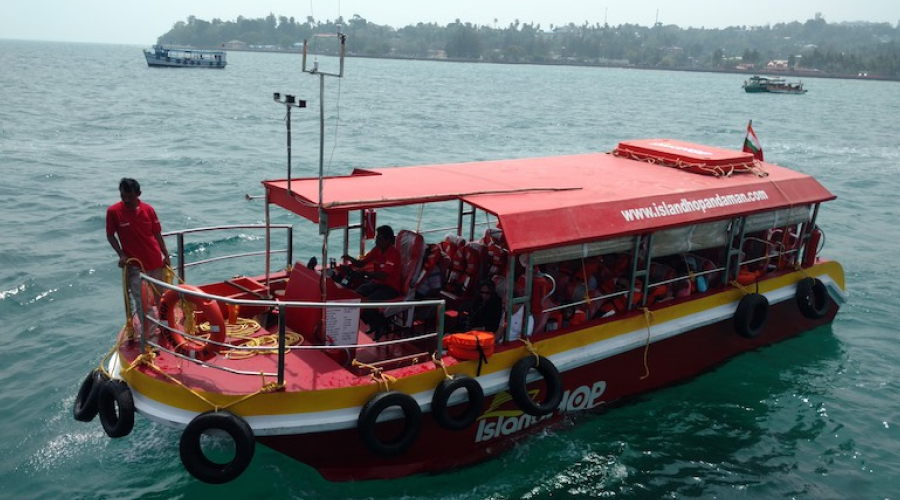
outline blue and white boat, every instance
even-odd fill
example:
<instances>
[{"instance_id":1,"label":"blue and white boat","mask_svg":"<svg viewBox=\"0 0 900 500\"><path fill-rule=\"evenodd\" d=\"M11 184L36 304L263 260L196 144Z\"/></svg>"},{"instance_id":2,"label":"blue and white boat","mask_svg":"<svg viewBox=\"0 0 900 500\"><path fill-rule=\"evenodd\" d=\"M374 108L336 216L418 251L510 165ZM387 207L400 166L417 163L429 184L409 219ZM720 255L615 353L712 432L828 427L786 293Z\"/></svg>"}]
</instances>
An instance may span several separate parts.
<instances>
[{"instance_id":1,"label":"blue and white boat","mask_svg":"<svg viewBox=\"0 0 900 500\"><path fill-rule=\"evenodd\" d=\"M223 69L227 64L225 51L182 49L175 49L163 47L162 45L154 45L151 50L143 50L148 66L153 67L175 67L208 68Z\"/></svg>"}]
</instances>

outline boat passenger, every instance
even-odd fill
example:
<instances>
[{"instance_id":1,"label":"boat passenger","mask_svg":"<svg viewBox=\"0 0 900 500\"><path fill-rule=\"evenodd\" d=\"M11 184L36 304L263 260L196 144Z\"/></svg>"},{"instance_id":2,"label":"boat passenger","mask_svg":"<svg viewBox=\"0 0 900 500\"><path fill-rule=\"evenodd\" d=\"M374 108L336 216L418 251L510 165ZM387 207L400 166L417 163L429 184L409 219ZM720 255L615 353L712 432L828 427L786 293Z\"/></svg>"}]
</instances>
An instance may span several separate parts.
<instances>
[{"instance_id":1,"label":"boat passenger","mask_svg":"<svg viewBox=\"0 0 900 500\"><path fill-rule=\"evenodd\" d=\"M429 244L423 256L422 263L422 269L418 279L413 285L415 288L415 298L420 300L436 298L443 286L443 266L441 261L443 254L440 248L437 244Z\"/></svg>"},{"instance_id":2,"label":"boat passenger","mask_svg":"<svg viewBox=\"0 0 900 500\"><path fill-rule=\"evenodd\" d=\"M587 321L587 315L585 311L582 307L570 306L561 310L561 328L580 325Z\"/></svg>"},{"instance_id":3,"label":"boat passenger","mask_svg":"<svg viewBox=\"0 0 900 500\"><path fill-rule=\"evenodd\" d=\"M120 201L107 208L106 225L107 240L118 256L118 266L126 269L126 282L133 313L141 303L141 284L140 275L141 271L155 279L162 280L164 266L171 266L169 253L161 233L161 225L155 211L151 205L140 200L141 188L137 180L130 178L122 178L119 183ZM159 292L154 289L154 299L158 299Z\"/></svg>"},{"instance_id":4,"label":"boat passenger","mask_svg":"<svg viewBox=\"0 0 900 500\"><path fill-rule=\"evenodd\" d=\"M494 283L489 279L485 279L480 282L478 288L479 292L468 305L466 312L460 320L460 331L465 331L476 330L494 333L498 331L501 322L503 310L502 302L496 292Z\"/></svg>"},{"instance_id":5,"label":"boat passenger","mask_svg":"<svg viewBox=\"0 0 900 500\"><path fill-rule=\"evenodd\" d=\"M401 270L401 257L399 251L394 247L395 238L393 230L390 226L384 225L376 228L375 246L361 259L356 259L348 255L343 256L344 260L350 262L351 266L360 269L372 263L372 271L354 271L359 275L368 280L354 290L362 296L365 301L372 302L386 301L398 297L400 293L402 277ZM368 333L375 333L376 340L386 332L387 321L382 313L374 309L362 309L361 318L369 327Z\"/></svg>"},{"instance_id":6,"label":"boat passenger","mask_svg":"<svg viewBox=\"0 0 900 500\"><path fill-rule=\"evenodd\" d=\"M523 326L524 308L522 303L517 303L513 305L513 311L508 336L508 341L514 341L519 339L523 333ZM524 334L526 338L531 337L534 331L534 316L530 314L528 316L527 328L525 330Z\"/></svg>"}]
</instances>

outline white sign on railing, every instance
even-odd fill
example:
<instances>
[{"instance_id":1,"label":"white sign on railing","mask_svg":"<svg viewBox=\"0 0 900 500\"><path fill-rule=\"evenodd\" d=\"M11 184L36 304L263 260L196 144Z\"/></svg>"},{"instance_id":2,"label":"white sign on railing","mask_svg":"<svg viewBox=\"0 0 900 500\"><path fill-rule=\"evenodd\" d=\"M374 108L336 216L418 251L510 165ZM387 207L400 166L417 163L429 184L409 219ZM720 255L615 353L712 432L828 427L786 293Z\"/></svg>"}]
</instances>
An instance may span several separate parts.
<instances>
[{"instance_id":1,"label":"white sign on railing","mask_svg":"<svg viewBox=\"0 0 900 500\"><path fill-rule=\"evenodd\" d=\"M348 308L326 307L326 315L325 319L326 331L326 339L331 343L338 346L347 345L355 345L358 341L360 308ZM334 302L359 303L361 299L348 299L346 300L340 300Z\"/></svg>"}]
</instances>

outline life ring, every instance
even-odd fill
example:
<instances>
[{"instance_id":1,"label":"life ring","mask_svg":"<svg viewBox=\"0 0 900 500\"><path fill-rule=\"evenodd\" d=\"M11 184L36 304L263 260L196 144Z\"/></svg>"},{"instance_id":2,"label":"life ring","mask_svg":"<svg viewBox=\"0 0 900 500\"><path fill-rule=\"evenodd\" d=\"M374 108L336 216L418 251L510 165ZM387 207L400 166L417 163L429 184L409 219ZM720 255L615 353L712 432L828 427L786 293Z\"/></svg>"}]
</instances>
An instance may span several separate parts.
<instances>
[{"instance_id":1,"label":"life ring","mask_svg":"<svg viewBox=\"0 0 900 500\"><path fill-rule=\"evenodd\" d=\"M219 305L213 300L208 300L195 295L183 294L175 289L170 289L162 297L160 315L166 318L169 327L161 330L163 335L175 351L190 358L205 361L214 357L223 347L219 344L224 343L226 336L226 325ZM210 342L187 339L184 335L183 325L176 316L176 305L182 297L199 308L210 325ZM199 288L187 284L183 284L178 287L187 291L202 292Z\"/></svg>"},{"instance_id":2,"label":"life ring","mask_svg":"<svg viewBox=\"0 0 900 500\"><path fill-rule=\"evenodd\" d=\"M98 412L98 400L100 390L107 380L103 372L99 369L95 369L88 374L82 383L76 396L73 408L73 415L76 421L89 422L94 419Z\"/></svg>"},{"instance_id":3,"label":"life ring","mask_svg":"<svg viewBox=\"0 0 900 500\"><path fill-rule=\"evenodd\" d=\"M199 415L189 422L181 436L179 449L182 462L186 470L198 480L211 484L221 484L229 482L241 475L249 465L253 457L255 449L255 440L252 429L243 418L226 411L209 411ZM234 457L230 462L222 463L210 460L204 453L201 443L201 436L207 431L221 431L227 434L234 443Z\"/></svg>"},{"instance_id":4,"label":"life ring","mask_svg":"<svg viewBox=\"0 0 900 500\"><path fill-rule=\"evenodd\" d=\"M744 296L739 303L733 319L734 329L741 336L747 338L756 338L761 334L768 320L769 312L769 303L767 298L763 295L756 293L751 293Z\"/></svg>"},{"instance_id":5,"label":"life ring","mask_svg":"<svg viewBox=\"0 0 900 500\"><path fill-rule=\"evenodd\" d=\"M816 262L818 251L820 250L819 246L823 244L824 234L822 230L817 226L814 227L809 240L806 245L801 260L801 264L804 268L813 266Z\"/></svg>"},{"instance_id":6,"label":"life ring","mask_svg":"<svg viewBox=\"0 0 900 500\"><path fill-rule=\"evenodd\" d=\"M769 238L770 248L776 253L777 257L776 269L780 270L787 269L792 266L795 259L794 253L798 240L797 236L791 231L791 226L783 228L775 228L770 231Z\"/></svg>"},{"instance_id":7,"label":"life ring","mask_svg":"<svg viewBox=\"0 0 900 500\"><path fill-rule=\"evenodd\" d=\"M511 396L518 406L526 413L533 416L543 416L552 413L560 404L563 393L562 381L558 370L553 363L543 356L535 355L529 355L516 362L510 373L509 385ZM546 386L546 394L542 402L535 402L528 393L527 384L527 376L530 369L535 369L544 379Z\"/></svg>"},{"instance_id":8,"label":"life ring","mask_svg":"<svg viewBox=\"0 0 900 500\"><path fill-rule=\"evenodd\" d=\"M112 380L103 384L99 392L98 401L98 412L103 429L110 438L117 438L127 436L132 431L134 424L135 408L132 394L126 383L120 380Z\"/></svg>"},{"instance_id":9,"label":"life ring","mask_svg":"<svg viewBox=\"0 0 900 500\"><path fill-rule=\"evenodd\" d=\"M829 308L828 292L823 282L817 278L808 277L801 280L797 285L796 298L799 310L803 316L809 319L821 319L827 315Z\"/></svg>"},{"instance_id":10,"label":"life ring","mask_svg":"<svg viewBox=\"0 0 900 500\"><path fill-rule=\"evenodd\" d=\"M508 258L508 253L506 249L502 247L500 243L492 237L490 237L486 234L485 239L487 240L485 244L486 255L489 266L487 275L492 276L503 273L506 269Z\"/></svg>"},{"instance_id":11,"label":"life ring","mask_svg":"<svg viewBox=\"0 0 900 500\"><path fill-rule=\"evenodd\" d=\"M422 427L422 417L421 410L415 400L409 395L396 391L388 391L376 394L363 406L358 419L358 431L363 444L374 454L385 457L393 457L401 454L410 448L417 439ZM384 441L376 434L376 423L380 415L389 407L399 407L403 414L403 428L397 437L390 441Z\"/></svg>"},{"instance_id":12,"label":"life ring","mask_svg":"<svg viewBox=\"0 0 900 500\"><path fill-rule=\"evenodd\" d=\"M476 379L463 374L457 374L450 378L445 378L436 388L432 397L431 409L435 419L441 426L449 430L462 430L469 427L475 422L483 407L485 398L483 389ZM466 390L467 401L465 410L453 416L448 407L449 398L458 390Z\"/></svg>"}]
</instances>

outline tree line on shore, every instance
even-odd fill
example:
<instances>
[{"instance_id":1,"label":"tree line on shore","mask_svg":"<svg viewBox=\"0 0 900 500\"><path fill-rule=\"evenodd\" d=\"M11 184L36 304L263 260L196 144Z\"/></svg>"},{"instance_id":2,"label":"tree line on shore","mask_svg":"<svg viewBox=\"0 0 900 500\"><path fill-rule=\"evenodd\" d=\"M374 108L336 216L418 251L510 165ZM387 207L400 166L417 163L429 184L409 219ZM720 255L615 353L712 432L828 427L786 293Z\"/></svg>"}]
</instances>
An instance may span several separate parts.
<instances>
[{"instance_id":1,"label":"tree line on shore","mask_svg":"<svg viewBox=\"0 0 900 500\"><path fill-rule=\"evenodd\" d=\"M347 53L371 57L423 58L510 63L609 65L682 70L725 70L809 72L835 76L865 76L900 80L900 24L860 22L850 23L827 23L820 13L810 20L761 26L735 26L722 29L686 28L658 23L652 26L573 23L561 26L514 22L505 27L474 24L457 20L451 24L420 23L399 28L372 23L358 15L345 19L319 21L310 16L303 20L271 14L264 18L250 19L239 16L235 21L203 20L191 16L174 24L173 28L158 39L159 44L189 46L198 48L223 47L275 50L296 50L303 41L319 35L347 34ZM323 44L320 53L336 50L337 44ZM776 68L769 64L777 60Z\"/></svg>"}]
</instances>

